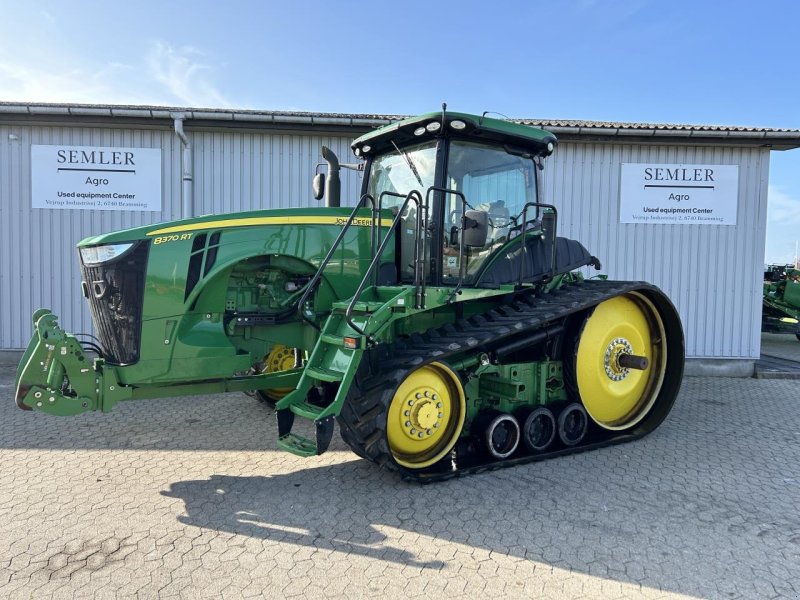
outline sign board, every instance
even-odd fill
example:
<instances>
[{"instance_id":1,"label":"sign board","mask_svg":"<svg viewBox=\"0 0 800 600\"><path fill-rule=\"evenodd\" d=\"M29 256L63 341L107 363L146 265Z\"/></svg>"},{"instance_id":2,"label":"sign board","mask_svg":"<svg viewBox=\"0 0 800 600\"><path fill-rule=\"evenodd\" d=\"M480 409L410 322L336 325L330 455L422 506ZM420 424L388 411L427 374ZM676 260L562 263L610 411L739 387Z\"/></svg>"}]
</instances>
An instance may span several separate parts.
<instances>
[{"instance_id":1,"label":"sign board","mask_svg":"<svg viewBox=\"0 0 800 600\"><path fill-rule=\"evenodd\" d=\"M738 165L699 165L622 163L620 190L620 223L736 225L738 196Z\"/></svg>"},{"instance_id":2,"label":"sign board","mask_svg":"<svg viewBox=\"0 0 800 600\"><path fill-rule=\"evenodd\" d=\"M161 149L42 145L31 145L32 208L100 210L162 211L161 167Z\"/></svg>"}]
</instances>

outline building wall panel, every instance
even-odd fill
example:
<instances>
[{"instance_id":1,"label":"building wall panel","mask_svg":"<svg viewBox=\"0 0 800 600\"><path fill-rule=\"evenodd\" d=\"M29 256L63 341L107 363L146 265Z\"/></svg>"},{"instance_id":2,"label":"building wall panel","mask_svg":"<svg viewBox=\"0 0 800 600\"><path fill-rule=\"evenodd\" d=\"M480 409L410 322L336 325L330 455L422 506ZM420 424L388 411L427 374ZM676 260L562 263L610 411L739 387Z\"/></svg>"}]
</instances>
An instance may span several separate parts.
<instances>
[{"instance_id":1,"label":"building wall panel","mask_svg":"<svg viewBox=\"0 0 800 600\"><path fill-rule=\"evenodd\" d=\"M564 141L548 161L542 176L544 200L558 206L560 234L578 239L603 262L603 272L616 279L647 280L663 288L681 312L687 339L687 356L711 358L755 358L759 355L760 277L764 248L769 150L757 148L635 144ZM83 237L114 230L181 218L181 145L171 128L0 125L0 349L24 348L32 331L28 316L38 307L52 308L68 331L92 332L91 320L79 290L80 277L74 244ZM343 162L353 161L349 136L214 129L192 131L187 127L194 149L194 215L285 207L318 206L309 189L321 145L330 146ZM30 144L53 144L158 148L162 149L162 212L128 212L31 209ZM734 226L619 224L620 163L624 162L739 164L738 225ZM360 191L360 174L342 169L342 204L353 204Z\"/></svg>"},{"instance_id":2,"label":"building wall panel","mask_svg":"<svg viewBox=\"0 0 800 600\"><path fill-rule=\"evenodd\" d=\"M769 151L762 148L644 145L564 142L546 165L543 177L544 201L553 203L559 210L559 227L561 234L581 241L603 264L603 272L613 279L649 281L661 287L677 306L685 326L687 357L758 358L760 350L761 273L764 252ZM620 165L627 162L640 163L728 164L739 166L737 225L629 224L619 222Z\"/></svg>"}]
</instances>

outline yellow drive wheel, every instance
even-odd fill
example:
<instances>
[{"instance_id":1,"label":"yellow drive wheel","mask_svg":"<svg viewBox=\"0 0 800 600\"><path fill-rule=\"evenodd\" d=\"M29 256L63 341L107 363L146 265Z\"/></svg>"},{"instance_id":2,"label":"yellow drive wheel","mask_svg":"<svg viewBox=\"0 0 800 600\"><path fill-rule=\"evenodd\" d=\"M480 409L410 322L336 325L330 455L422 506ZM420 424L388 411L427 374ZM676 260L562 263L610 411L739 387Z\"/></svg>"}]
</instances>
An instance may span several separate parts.
<instances>
[{"instance_id":1,"label":"yellow drive wheel","mask_svg":"<svg viewBox=\"0 0 800 600\"><path fill-rule=\"evenodd\" d=\"M300 366L299 354L298 350L279 344L275 344L265 359L263 370L264 373L274 373L296 368ZM276 388L261 390L259 393L274 401L279 400L295 389L292 386L287 388Z\"/></svg>"},{"instance_id":2,"label":"yellow drive wheel","mask_svg":"<svg viewBox=\"0 0 800 600\"><path fill-rule=\"evenodd\" d=\"M632 427L644 418L653 407L663 382L667 359L666 334L663 322L655 306L643 295L633 292L601 302L584 322L577 344L575 359L575 378L580 398L589 416L601 427L608 430L620 430Z\"/></svg>"},{"instance_id":3,"label":"yellow drive wheel","mask_svg":"<svg viewBox=\"0 0 800 600\"><path fill-rule=\"evenodd\" d=\"M457 375L447 366L441 363L431 363L410 372L398 387L390 403L387 414L386 434L389 448L396 462L405 468L418 469L432 465L451 451L461 432L465 420L466 406L463 387Z\"/></svg>"}]
</instances>

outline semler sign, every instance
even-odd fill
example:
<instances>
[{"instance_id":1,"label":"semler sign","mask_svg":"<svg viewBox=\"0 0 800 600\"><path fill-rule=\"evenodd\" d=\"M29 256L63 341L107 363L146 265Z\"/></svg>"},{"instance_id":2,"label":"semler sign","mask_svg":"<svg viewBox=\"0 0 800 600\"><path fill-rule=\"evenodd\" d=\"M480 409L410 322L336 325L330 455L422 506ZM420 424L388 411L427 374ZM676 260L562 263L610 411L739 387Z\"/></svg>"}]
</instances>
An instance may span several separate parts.
<instances>
[{"instance_id":1,"label":"semler sign","mask_svg":"<svg viewBox=\"0 0 800 600\"><path fill-rule=\"evenodd\" d=\"M161 211L161 149L40 145L31 145L32 208L102 210Z\"/></svg>"},{"instance_id":2,"label":"semler sign","mask_svg":"<svg viewBox=\"0 0 800 600\"><path fill-rule=\"evenodd\" d=\"M738 165L700 165L621 163L620 201L620 223L736 225L738 194Z\"/></svg>"}]
</instances>

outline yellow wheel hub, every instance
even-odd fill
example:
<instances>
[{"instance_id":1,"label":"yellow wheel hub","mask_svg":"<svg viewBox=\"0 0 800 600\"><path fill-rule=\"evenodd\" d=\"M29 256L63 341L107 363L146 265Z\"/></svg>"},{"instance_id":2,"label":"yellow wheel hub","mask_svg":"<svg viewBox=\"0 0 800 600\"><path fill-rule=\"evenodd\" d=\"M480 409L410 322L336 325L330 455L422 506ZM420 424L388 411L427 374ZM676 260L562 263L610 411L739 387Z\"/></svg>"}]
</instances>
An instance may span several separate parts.
<instances>
[{"instance_id":1,"label":"yellow wheel hub","mask_svg":"<svg viewBox=\"0 0 800 600\"><path fill-rule=\"evenodd\" d=\"M279 372L299 367L298 350L280 344L275 344L265 359L263 372L268 373L272 373ZM295 388L273 388L271 389L262 390L263 394L274 400L280 400Z\"/></svg>"},{"instance_id":2,"label":"yellow wheel hub","mask_svg":"<svg viewBox=\"0 0 800 600\"><path fill-rule=\"evenodd\" d=\"M597 424L606 429L619 430L631 427L640 421L652 407L660 390L666 365L666 338L663 324L657 310L648 299L636 292L603 301L586 320L578 342L575 364L578 390L586 411ZM627 368L619 363L624 354L647 358L647 367L643 369Z\"/></svg>"},{"instance_id":3,"label":"yellow wheel hub","mask_svg":"<svg viewBox=\"0 0 800 600\"><path fill-rule=\"evenodd\" d=\"M408 468L423 468L435 463L450 452L459 436L465 419L466 406L463 388L456 374L443 363L433 363L419 368L409 374L396 390L388 410L386 431L388 444L397 463Z\"/></svg>"}]
</instances>

